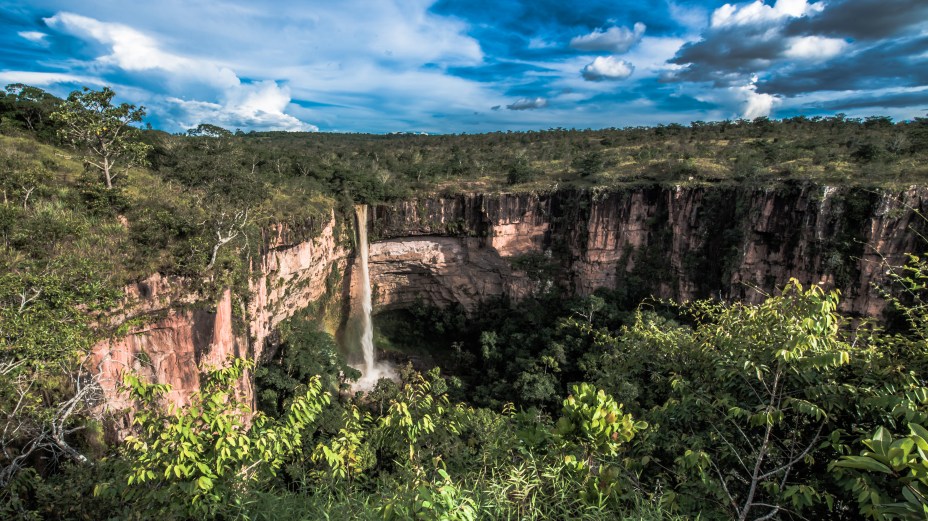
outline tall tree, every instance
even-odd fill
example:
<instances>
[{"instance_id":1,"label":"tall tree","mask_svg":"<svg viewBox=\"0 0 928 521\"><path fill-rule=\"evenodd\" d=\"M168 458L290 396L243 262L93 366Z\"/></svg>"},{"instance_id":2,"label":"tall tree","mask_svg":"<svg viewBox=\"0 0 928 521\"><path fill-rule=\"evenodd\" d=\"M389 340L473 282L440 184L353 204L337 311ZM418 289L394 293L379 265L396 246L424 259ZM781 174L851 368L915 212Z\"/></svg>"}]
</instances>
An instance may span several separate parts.
<instances>
[{"instance_id":1,"label":"tall tree","mask_svg":"<svg viewBox=\"0 0 928 521\"><path fill-rule=\"evenodd\" d=\"M113 180L120 174L115 170L119 164L125 173L130 167L145 164L147 154L151 147L139 141L139 130L130 124L140 122L145 114L145 108L123 103L117 106L112 103L115 92L106 86L99 92L84 87L82 91L73 91L62 105L60 109L52 114L52 118L62 123L63 127L58 134L74 148L88 152L86 163L102 172L107 189L113 188Z\"/></svg>"}]
</instances>

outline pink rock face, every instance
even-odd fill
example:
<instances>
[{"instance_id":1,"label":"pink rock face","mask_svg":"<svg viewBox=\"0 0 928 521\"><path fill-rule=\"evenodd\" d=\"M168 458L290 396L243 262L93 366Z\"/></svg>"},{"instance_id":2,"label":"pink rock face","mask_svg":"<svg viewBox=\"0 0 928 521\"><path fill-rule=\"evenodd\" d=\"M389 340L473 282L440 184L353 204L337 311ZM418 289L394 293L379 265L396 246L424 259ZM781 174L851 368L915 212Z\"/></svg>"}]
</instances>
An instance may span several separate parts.
<instances>
[{"instance_id":1,"label":"pink rock face","mask_svg":"<svg viewBox=\"0 0 928 521\"><path fill-rule=\"evenodd\" d=\"M283 230L275 230L268 249L254 268L258 273L251 288L248 308L233 305L232 293L227 289L216 303L198 302L183 279L169 279L157 274L126 288L123 316L117 316L117 322L137 317L159 316L132 330L124 336L100 342L93 348L91 365L100 372L108 409L112 411L130 410L133 405L120 390L123 374L130 370L152 383L171 384L171 390L164 398L165 405L185 405L200 387L200 376L203 371L224 366L231 356L259 359L266 338L279 323L316 300L326 291L326 280L332 270L343 270L348 252L335 243L333 216L315 239L291 244L283 243ZM237 392L248 401L254 399L250 376L246 375L237 385Z\"/></svg>"},{"instance_id":2,"label":"pink rock face","mask_svg":"<svg viewBox=\"0 0 928 521\"><path fill-rule=\"evenodd\" d=\"M313 240L288 244L279 239L283 234L279 230L267 253L261 257L259 264L253 268L258 274L250 286L251 297L247 312L249 317L249 332L254 340L255 351L254 356L259 359L268 336L280 323L317 300L327 292L341 289L327 286L333 284L341 284L350 252L336 242L334 213L319 235Z\"/></svg>"},{"instance_id":3,"label":"pink rock face","mask_svg":"<svg viewBox=\"0 0 928 521\"><path fill-rule=\"evenodd\" d=\"M418 301L443 305L454 303L460 304L466 309L471 309L482 300L492 296L509 295L519 299L528 295L534 285L524 274L512 269L510 262L492 247L480 247L478 239L443 237L416 237L405 239L388 240L372 244L370 248L370 272L375 294L375 309L379 311L396 308L408 307Z\"/></svg>"},{"instance_id":4,"label":"pink rock face","mask_svg":"<svg viewBox=\"0 0 928 521\"><path fill-rule=\"evenodd\" d=\"M247 355L247 344L233 334L231 294L227 289L214 311L204 310L177 312L169 311L166 316L123 337L98 343L93 350L92 366L102 374L100 382L107 397L107 409L115 412L132 408L133 404L121 390L122 377L128 370L153 383L168 383L172 388L164 397L165 403L181 406L189 403L191 395L200 389L200 373L206 369L224 367L229 357ZM253 395L250 378L239 380L236 390L242 398L250 401Z\"/></svg>"}]
</instances>

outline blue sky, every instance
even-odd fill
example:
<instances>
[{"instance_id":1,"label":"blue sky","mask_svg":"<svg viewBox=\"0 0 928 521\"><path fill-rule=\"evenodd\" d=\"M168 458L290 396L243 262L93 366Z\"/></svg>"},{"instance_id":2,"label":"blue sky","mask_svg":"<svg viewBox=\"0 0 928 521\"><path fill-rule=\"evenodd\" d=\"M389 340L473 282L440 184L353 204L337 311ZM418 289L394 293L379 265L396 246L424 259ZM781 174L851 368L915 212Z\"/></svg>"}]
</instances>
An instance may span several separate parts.
<instances>
[{"instance_id":1,"label":"blue sky","mask_svg":"<svg viewBox=\"0 0 928 521\"><path fill-rule=\"evenodd\" d=\"M147 106L152 125L175 133L205 121L232 129L450 133L532 129L618 127L704 120L845 113L851 116L888 115L899 121L928 113L928 0L771 0L729 4L707 0L567 1L561 0L398 0L273 2L265 0L161 0L154 2L0 0L0 84L20 82L38 86L62 96L81 86L112 86L121 100Z\"/></svg>"}]
</instances>

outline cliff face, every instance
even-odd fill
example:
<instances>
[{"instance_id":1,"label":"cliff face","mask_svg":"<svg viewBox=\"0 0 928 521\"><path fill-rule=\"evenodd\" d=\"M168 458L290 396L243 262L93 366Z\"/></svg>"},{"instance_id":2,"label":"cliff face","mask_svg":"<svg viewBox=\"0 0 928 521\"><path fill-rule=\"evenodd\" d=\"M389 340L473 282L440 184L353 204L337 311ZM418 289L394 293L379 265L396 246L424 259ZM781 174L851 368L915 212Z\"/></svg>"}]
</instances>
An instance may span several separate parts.
<instances>
[{"instance_id":1,"label":"cliff face","mask_svg":"<svg viewBox=\"0 0 928 521\"><path fill-rule=\"evenodd\" d=\"M469 309L491 297L522 298L553 283L584 296L604 286L633 303L648 295L679 299L718 297L756 302L794 277L804 284L820 283L843 290L842 310L863 315L878 315L886 305L872 285L882 279L884 261L901 264L905 253L923 250L915 230L923 230L928 191L918 187L895 193L796 185L774 189L720 188L648 188L608 192L564 191L541 195L464 195L422 199L374 207L369 213L371 235L370 268L377 310L404 307L418 301L440 306L458 303ZM347 299L353 285L350 252L338 242L333 215L313 240L291 239L285 229L270 230L263 253L255 264L248 295L223 294L217 303L197 303L181 280L167 280L157 275L127 289L125 315L141 323L123 337L98 344L93 354L112 408L128 406L115 392L122 373L128 368L174 388L168 400L180 404L199 388L199 372L206 367L219 365L230 355L258 358L278 324L324 296ZM252 392L243 381L240 391L247 395Z\"/></svg>"},{"instance_id":2,"label":"cliff face","mask_svg":"<svg viewBox=\"0 0 928 521\"><path fill-rule=\"evenodd\" d=\"M417 297L436 306L459 302L468 307L484 298L503 295L519 299L537 287L537 278L519 260L534 256L537 262L550 264L558 283L573 293L587 295L601 287L622 291L632 301L650 294L680 300L713 297L757 302L795 277L803 284L819 283L842 290L844 312L877 316L886 305L871 284L881 279L883 260L898 265L906 253L920 250L917 233L925 224L918 213L924 211L928 193L923 187L894 192L798 185L769 189L721 188L650 188L599 193L566 191L543 195L471 195L410 201L374 209L370 224L380 240L372 246L372 277L378 290L378 304L383 307L404 305Z\"/></svg>"},{"instance_id":3,"label":"cliff face","mask_svg":"<svg viewBox=\"0 0 928 521\"><path fill-rule=\"evenodd\" d=\"M267 340L279 323L328 294L342 292L340 275L345 270L349 252L339 244L335 235L335 221L333 215L316 237L310 240L290 240L286 229L272 229L265 240L264 252L252 268L254 275L247 295L235 300L229 290L224 291L217 302L198 302L196 296L190 293L188 281L165 278L157 274L125 289L124 320L140 323L123 336L100 342L93 348L91 364L101 375L101 384L107 397L107 405L112 411L131 407L119 390L123 372L130 370L152 382L171 384L172 390L165 398L166 402L182 405L200 388L200 373L209 367L221 367L230 356L260 359ZM242 378L237 391L250 400L253 394L248 378Z\"/></svg>"}]
</instances>

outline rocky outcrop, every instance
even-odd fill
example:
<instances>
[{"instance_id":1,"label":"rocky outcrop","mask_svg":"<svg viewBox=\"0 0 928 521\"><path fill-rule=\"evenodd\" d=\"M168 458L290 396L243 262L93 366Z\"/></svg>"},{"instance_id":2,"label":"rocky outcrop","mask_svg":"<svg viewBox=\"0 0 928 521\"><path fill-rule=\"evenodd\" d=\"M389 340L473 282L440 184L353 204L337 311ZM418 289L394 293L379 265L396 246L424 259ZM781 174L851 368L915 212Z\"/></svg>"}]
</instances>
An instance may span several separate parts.
<instances>
[{"instance_id":1,"label":"rocky outcrop","mask_svg":"<svg viewBox=\"0 0 928 521\"><path fill-rule=\"evenodd\" d=\"M233 314L231 292L226 290L214 310L202 309L167 310L164 316L133 330L129 334L97 344L93 351L93 367L100 372L100 382L107 397L107 408L116 411L131 408L133 404L119 390L124 371L131 371L151 382L171 384L171 390L163 397L169 404L184 405L188 402L192 394L200 388L200 372L206 369L222 367L230 356L247 356L247 343L233 332ZM238 390L242 396L250 399L253 394L249 378L240 380Z\"/></svg>"},{"instance_id":2,"label":"rocky outcrop","mask_svg":"<svg viewBox=\"0 0 928 521\"><path fill-rule=\"evenodd\" d=\"M344 247L336 233L334 213L317 236L309 240L291 242L282 228L275 228L267 241L267 249L252 269L256 273L250 286L249 304L247 309L248 331L255 347L255 357L260 358L268 337L280 323L318 300L326 294L341 294L343 290L343 279L348 263L350 251Z\"/></svg>"},{"instance_id":3,"label":"rocky outcrop","mask_svg":"<svg viewBox=\"0 0 928 521\"><path fill-rule=\"evenodd\" d=\"M330 292L341 294L341 275L345 268L349 252L338 243L333 215L314 238L290 242L287 230L280 228L271 229L266 238L264 251L252 268L254 273L248 295L233 296L229 290L223 291L217 302L203 301L191 291L189 281L167 278L157 274L126 288L123 309L116 322L140 324L124 333L94 346L91 363L100 373L108 408L118 410L132 406L118 389L125 371L133 371L151 382L170 384L172 388L165 398L168 403L183 405L200 386L200 375L205 369L223 366L230 356L260 358L266 340L280 323ZM248 377L240 381L239 392L250 399L252 395Z\"/></svg>"},{"instance_id":4,"label":"rocky outcrop","mask_svg":"<svg viewBox=\"0 0 928 521\"><path fill-rule=\"evenodd\" d=\"M389 240L375 243L370 246L370 270L378 310L407 307L419 301L435 304L459 303L466 309L471 309L479 302L489 297L505 295L520 299L529 294L533 284L525 275L512 268L510 261L493 248L481 245L479 239L426 236L399 240Z\"/></svg>"}]
</instances>

